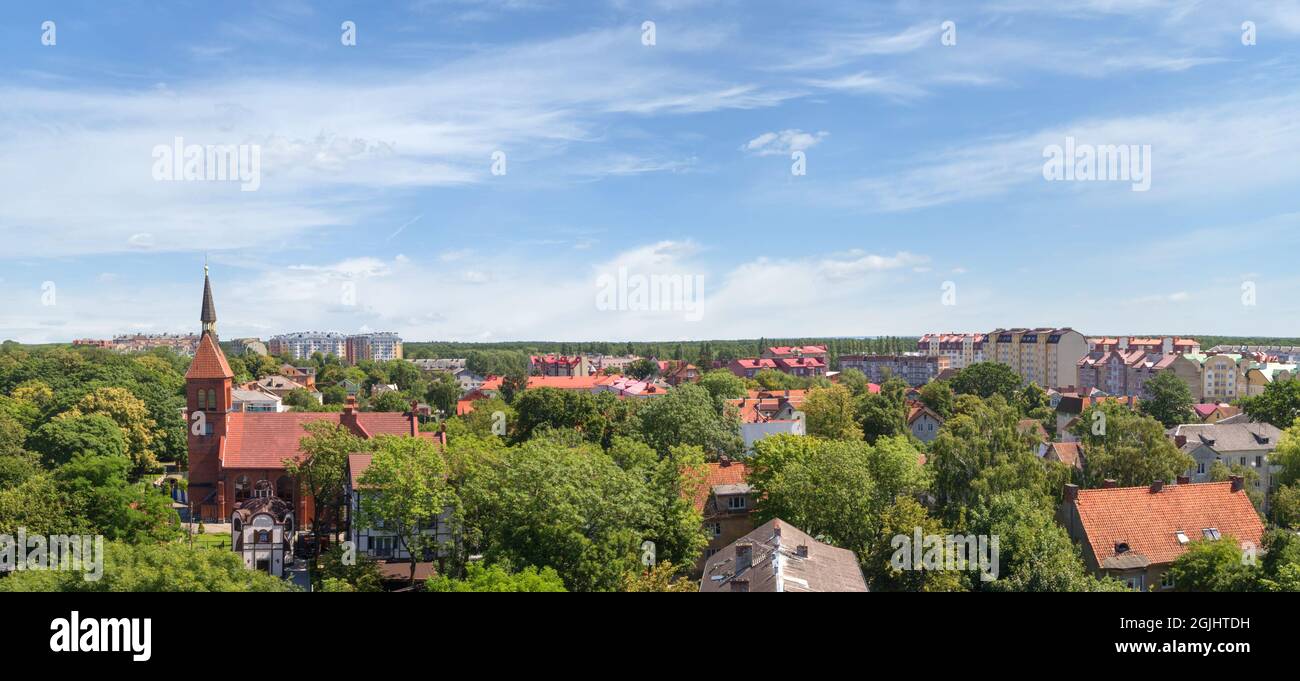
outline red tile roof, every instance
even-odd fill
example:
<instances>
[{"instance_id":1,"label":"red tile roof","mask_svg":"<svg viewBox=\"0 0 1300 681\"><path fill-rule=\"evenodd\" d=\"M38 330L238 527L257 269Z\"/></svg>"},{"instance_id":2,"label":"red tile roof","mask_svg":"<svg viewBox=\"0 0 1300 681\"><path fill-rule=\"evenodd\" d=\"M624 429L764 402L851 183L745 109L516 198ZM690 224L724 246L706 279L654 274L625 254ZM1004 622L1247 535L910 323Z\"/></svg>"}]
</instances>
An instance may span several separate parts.
<instances>
[{"instance_id":1,"label":"red tile roof","mask_svg":"<svg viewBox=\"0 0 1300 681\"><path fill-rule=\"evenodd\" d=\"M185 376L186 379L218 379L233 378L234 375L224 355L210 333L204 333L199 343L195 356L190 365Z\"/></svg>"},{"instance_id":2,"label":"red tile roof","mask_svg":"<svg viewBox=\"0 0 1300 681\"><path fill-rule=\"evenodd\" d=\"M1244 489L1233 493L1232 481L1211 483L1165 485L1160 492L1152 492L1149 487L1138 487L1080 490L1076 503L1081 524L1094 556L1100 565L1116 555L1116 545L1122 543L1128 546L1128 553L1143 557L1152 564L1170 563L1187 551L1187 546L1179 542L1176 532L1184 532L1191 543L1204 538L1203 531L1208 528L1217 529L1221 536L1261 546L1264 527Z\"/></svg>"},{"instance_id":3,"label":"red tile roof","mask_svg":"<svg viewBox=\"0 0 1300 681\"><path fill-rule=\"evenodd\" d=\"M727 465L720 463L707 463L708 470L703 483L698 489L694 501L696 510L702 512L715 485L742 484L747 482L748 468L744 463L733 462Z\"/></svg>"},{"instance_id":4,"label":"red tile roof","mask_svg":"<svg viewBox=\"0 0 1300 681\"><path fill-rule=\"evenodd\" d=\"M348 461L349 473L353 489L360 488L359 480L369 467L373 458L372 454L365 453L349 454Z\"/></svg>"},{"instance_id":5,"label":"red tile roof","mask_svg":"<svg viewBox=\"0 0 1300 681\"><path fill-rule=\"evenodd\" d=\"M615 375L609 376L600 374L585 376L532 376L527 379L527 389L546 387L574 390L591 390L599 385L606 385L620 378Z\"/></svg>"},{"instance_id":6,"label":"red tile roof","mask_svg":"<svg viewBox=\"0 0 1300 681\"><path fill-rule=\"evenodd\" d=\"M283 460L291 457L300 459L303 455L299 448L299 440L307 435L304 426L317 421L341 422L342 414L327 412L232 412L226 416L227 434L222 441L222 465L226 468L260 468L283 469ZM357 414L358 435L367 438L383 434L410 435L410 417L404 413L390 412L366 412ZM422 437L438 436L434 433L420 433Z\"/></svg>"}]
</instances>

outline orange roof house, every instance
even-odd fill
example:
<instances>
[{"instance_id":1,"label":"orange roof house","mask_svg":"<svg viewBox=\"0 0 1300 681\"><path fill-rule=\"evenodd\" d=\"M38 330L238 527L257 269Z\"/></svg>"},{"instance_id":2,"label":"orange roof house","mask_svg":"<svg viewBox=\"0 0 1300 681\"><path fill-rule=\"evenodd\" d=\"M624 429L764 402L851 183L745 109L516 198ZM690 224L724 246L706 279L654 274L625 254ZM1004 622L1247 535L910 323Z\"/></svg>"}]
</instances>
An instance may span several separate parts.
<instances>
[{"instance_id":1,"label":"orange roof house","mask_svg":"<svg viewBox=\"0 0 1300 681\"><path fill-rule=\"evenodd\" d=\"M1076 485L1066 485L1058 520L1081 546L1086 564L1094 573L1120 578L1137 590L1174 588L1163 573L1194 541L1230 538L1245 550L1259 550L1265 529L1238 475L1225 482L1189 484L1182 477L1176 485L1157 482L1145 487L1109 488L1081 490Z\"/></svg>"}]
</instances>

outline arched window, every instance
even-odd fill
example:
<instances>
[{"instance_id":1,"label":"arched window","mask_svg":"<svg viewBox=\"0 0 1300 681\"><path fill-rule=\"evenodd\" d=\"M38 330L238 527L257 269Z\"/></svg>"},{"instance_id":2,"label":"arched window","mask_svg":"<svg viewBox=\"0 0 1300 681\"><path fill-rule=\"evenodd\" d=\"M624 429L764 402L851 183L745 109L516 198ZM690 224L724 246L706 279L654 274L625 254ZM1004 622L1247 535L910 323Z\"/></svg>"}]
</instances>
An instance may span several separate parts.
<instances>
[{"instance_id":1,"label":"arched window","mask_svg":"<svg viewBox=\"0 0 1300 681\"><path fill-rule=\"evenodd\" d=\"M202 410L206 409L206 394L203 389L196 390L196 407L198 410Z\"/></svg>"},{"instance_id":2,"label":"arched window","mask_svg":"<svg viewBox=\"0 0 1300 681\"><path fill-rule=\"evenodd\" d=\"M251 488L250 480L247 475L241 475L237 477L235 484L235 501L242 501L250 498Z\"/></svg>"},{"instance_id":3,"label":"arched window","mask_svg":"<svg viewBox=\"0 0 1300 681\"><path fill-rule=\"evenodd\" d=\"M209 389L207 392L208 409L217 409L217 403L215 390Z\"/></svg>"},{"instance_id":4,"label":"arched window","mask_svg":"<svg viewBox=\"0 0 1300 681\"><path fill-rule=\"evenodd\" d=\"M289 476L285 475L278 478L276 482L275 491L275 496L283 500L291 505L294 503L294 495L295 487L293 479Z\"/></svg>"}]
</instances>

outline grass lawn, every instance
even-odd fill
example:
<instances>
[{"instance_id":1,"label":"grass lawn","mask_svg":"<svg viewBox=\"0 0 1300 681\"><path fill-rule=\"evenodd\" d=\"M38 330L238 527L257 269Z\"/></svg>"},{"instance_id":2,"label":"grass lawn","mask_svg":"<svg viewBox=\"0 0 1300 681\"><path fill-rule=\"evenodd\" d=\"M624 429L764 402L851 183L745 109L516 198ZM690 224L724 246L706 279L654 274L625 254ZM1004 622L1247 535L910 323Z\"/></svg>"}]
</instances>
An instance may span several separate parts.
<instances>
[{"instance_id":1,"label":"grass lawn","mask_svg":"<svg viewBox=\"0 0 1300 681\"><path fill-rule=\"evenodd\" d=\"M202 547L230 549L230 536L225 534L195 534L193 538L195 547Z\"/></svg>"}]
</instances>

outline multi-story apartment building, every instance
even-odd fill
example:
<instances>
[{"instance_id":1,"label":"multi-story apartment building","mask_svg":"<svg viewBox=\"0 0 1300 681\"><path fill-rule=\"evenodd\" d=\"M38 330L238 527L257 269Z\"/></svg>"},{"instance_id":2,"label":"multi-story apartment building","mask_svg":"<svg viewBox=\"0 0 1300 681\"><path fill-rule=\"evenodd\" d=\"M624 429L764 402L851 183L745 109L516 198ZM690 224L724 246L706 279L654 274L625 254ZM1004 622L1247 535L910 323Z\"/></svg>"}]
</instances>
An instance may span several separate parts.
<instances>
[{"instance_id":1,"label":"multi-story apartment building","mask_svg":"<svg viewBox=\"0 0 1300 681\"><path fill-rule=\"evenodd\" d=\"M199 339L198 334L129 334L115 336L113 340L113 348L120 352L142 352L157 348L166 348L183 355L193 356L198 347Z\"/></svg>"},{"instance_id":2,"label":"multi-story apartment building","mask_svg":"<svg viewBox=\"0 0 1300 681\"><path fill-rule=\"evenodd\" d=\"M1182 351L1191 347L1187 338L1182 346L1174 338L1166 338L1156 343L1144 338L1137 346L1129 346L1130 339L1121 337L1111 344L1110 339L1090 339L1090 346L1095 348L1077 362L1079 393L1086 394L1095 388L1111 396L1147 398L1146 383L1162 372L1171 372L1185 382L1194 398L1199 401L1203 392L1201 381L1201 361L1204 356Z\"/></svg>"},{"instance_id":3,"label":"multi-story apartment building","mask_svg":"<svg viewBox=\"0 0 1300 681\"><path fill-rule=\"evenodd\" d=\"M391 361L403 359L403 341L395 332L371 332L373 333L357 334L347 336L345 344L346 361L350 364L355 364L363 360L378 361Z\"/></svg>"},{"instance_id":4,"label":"multi-story apartment building","mask_svg":"<svg viewBox=\"0 0 1300 681\"><path fill-rule=\"evenodd\" d=\"M987 335L992 348L988 350L988 360L1008 365L1026 384L1032 382L1044 387L1058 388L1076 386L1078 382L1077 369L1078 360L1088 354L1088 344L1084 336L1071 328L997 329Z\"/></svg>"},{"instance_id":5,"label":"multi-story apartment building","mask_svg":"<svg viewBox=\"0 0 1300 681\"><path fill-rule=\"evenodd\" d=\"M824 366L828 361L828 348L823 345L806 345L804 346L777 346L769 347L763 350L760 357L766 359L781 359L814 358L820 360Z\"/></svg>"},{"instance_id":6,"label":"multi-story apartment building","mask_svg":"<svg viewBox=\"0 0 1300 681\"><path fill-rule=\"evenodd\" d=\"M979 334L941 333L939 334L925 334L918 342L918 352L928 355L948 357L950 368L961 369L975 363L987 361L986 349L987 334Z\"/></svg>"},{"instance_id":7,"label":"multi-story apartment building","mask_svg":"<svg viewBox=\"0 0 1300 681\"><path fill-rule=\"evenodd\" d=\"M1246 396L1247 388L1246 372L1252 365L1252 360L1241 355L1227 353L1205 356L1201 363L1201 401L1211 402L1229 402L1240 397Z\"/></svg>"},{"instance_id":8,"label":"multi-story apartment building","mask_svg":"<svg viewBox=\"0 0 1300 681\"><path fill-rule=\"evenodd\" d=\"M1121 349L1138 350L1151 354L1195 354L1200 352L1200 344L1196 339L1171 337L1157 338L1128 336L1130 337L1097 337L1088 339L1089 352L1103 352Z\"/></svg>"},{"instance_id":9,"label":"multi-story apartment building","mask_svg":"<svg viewBox=\"0 0 1300 681\"><path fill-rule=\"evenodd\" d=\"M913 387L921 386L936 378L940 372L950 367L951 359L946 355L900 354L902 355L845 355L840 357L840 370L859 369L872 383L881 383L891 376L897 376Z\"/></svg>"},{"instance_id":10,"label":"multi-story apartment building","mask_svg":"<svg viewBox=\"0 0 1300 681\"><path fill-rule=\"evenodd\" d=\"M268 351L273 355L287 354L295 359L311 358L314 353L319 352L324 356L333 355L341 359L345 359L347 355L347 337L341 333L310 331L306 332L297 332L273 336L268 343Z\"/></svg>"},{"instance_id":11,"label":"multi-story apartment building","mask_svg":"<svg viewBox=\"0 0 1300 681\"><path fill-rule=\"evenodd\" d=\"M1206 352L1210 354L1235 353L1246 355L1262 354L1273 357L1278 362L1287 364L1300 363L1300 346L1266 345L1242 345L1238 346L1226 345L1217 345Z\"/></svg>"},{"instance_id":12,"label":"multi-story apartment building","mask_svg":"<svg viewBox=\"0 0 1300 681\"><path fill-rule=\"evenodd\" d=\"M530 355L529 371L530 375L551 376L587 376L591 371L589 361L586 356L577 355L573 356L557 355Z\"/></svg>"}]
</instances>

